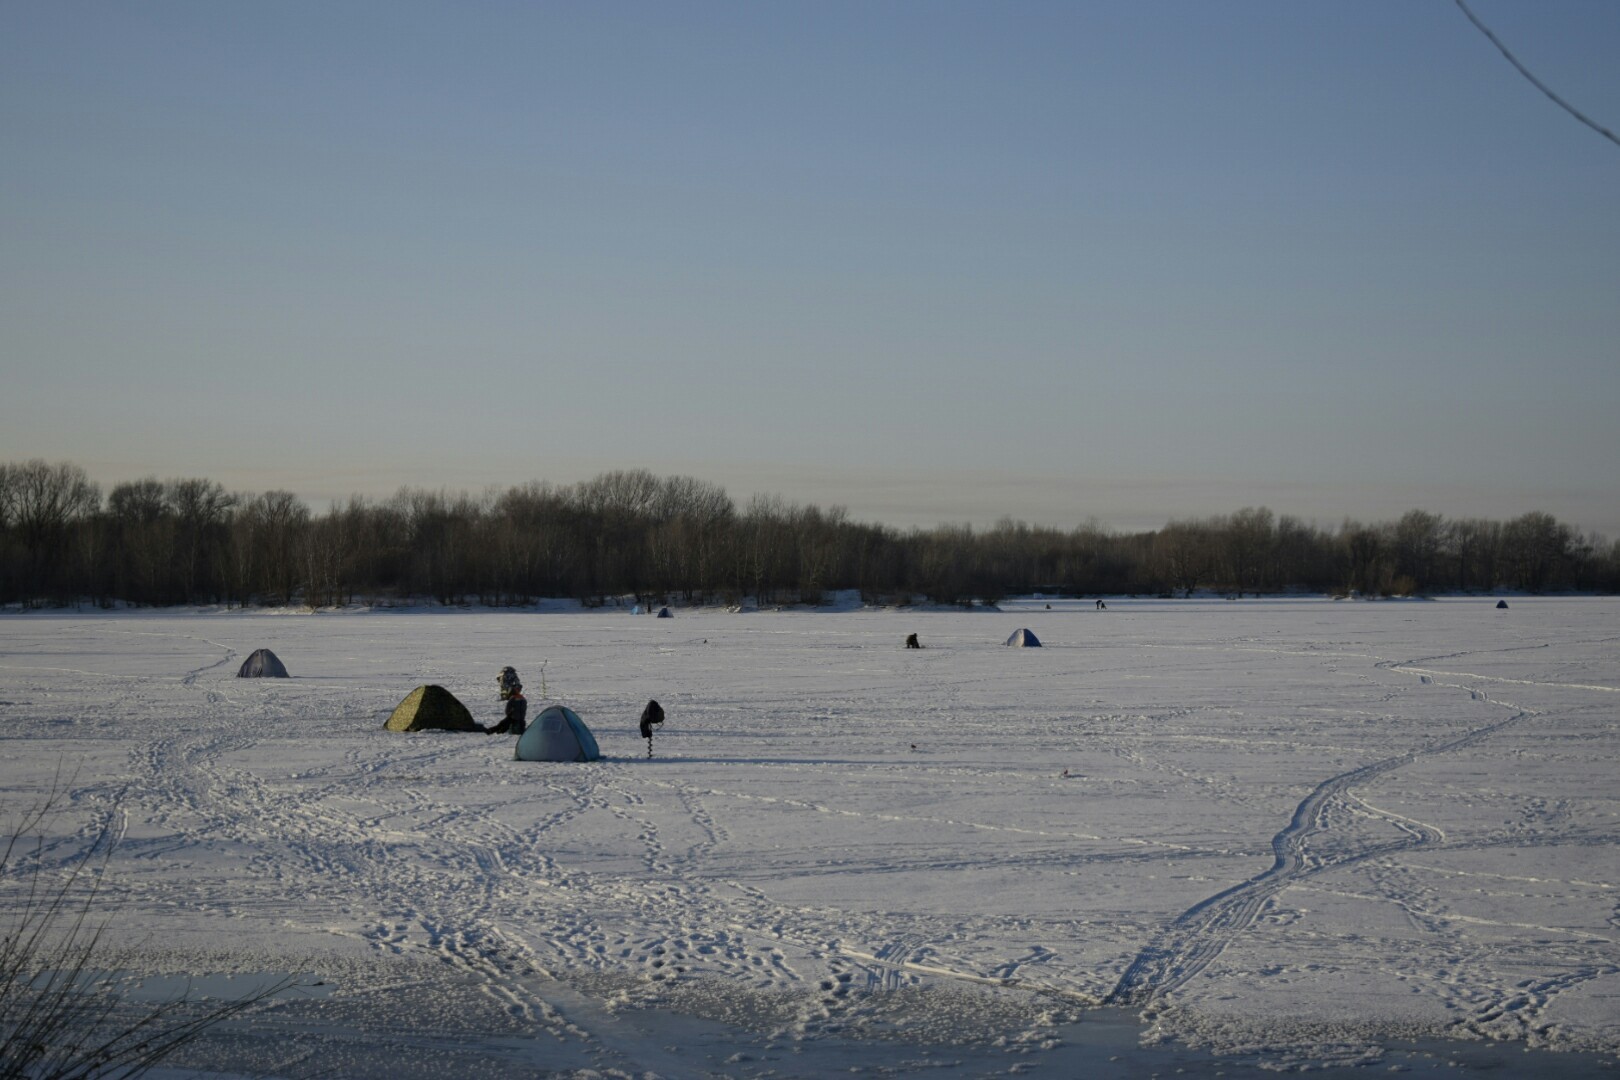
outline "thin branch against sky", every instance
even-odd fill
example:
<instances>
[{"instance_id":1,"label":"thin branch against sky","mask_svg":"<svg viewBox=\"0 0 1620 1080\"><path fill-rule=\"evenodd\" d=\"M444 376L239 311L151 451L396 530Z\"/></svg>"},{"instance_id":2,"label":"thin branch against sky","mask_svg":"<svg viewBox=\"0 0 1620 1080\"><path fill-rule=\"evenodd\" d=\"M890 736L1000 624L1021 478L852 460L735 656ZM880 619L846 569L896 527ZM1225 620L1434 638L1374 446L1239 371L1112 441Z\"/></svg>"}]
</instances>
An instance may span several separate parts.
<instances>
[{"instance_id":1,"label":"thin branch against sky","mask_svg":"<svg viewBox=\"0 0 1620 1080\"><path fill-rule=\"evenodd\" d=\"M1593 121L1553 91L1525 67L1502 42L1474 13L1463 0L1454 1L1467 17L1496 47L1509 62L1533 85L1554 102L1581 122L1620 147L1620 140L1613 132Z\"/></svg>"}]
</instances>

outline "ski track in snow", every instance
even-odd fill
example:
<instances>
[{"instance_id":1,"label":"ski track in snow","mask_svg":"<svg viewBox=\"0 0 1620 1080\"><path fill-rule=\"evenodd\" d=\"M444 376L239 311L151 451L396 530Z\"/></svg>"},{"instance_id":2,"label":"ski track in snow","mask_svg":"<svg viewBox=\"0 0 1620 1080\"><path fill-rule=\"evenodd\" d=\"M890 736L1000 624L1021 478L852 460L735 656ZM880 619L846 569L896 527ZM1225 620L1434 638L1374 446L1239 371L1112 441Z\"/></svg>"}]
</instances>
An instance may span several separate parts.
<instances>
[{"instance_id":1,"label":"ski track in snow","mask_svg":"<svg viewBox=\"0 0 1620 1080\"><path fill-rule=\"evenodd\" d=\"M1620 884L1589 859L1558 860L1583 845L1611 857L1619 831L1588 788L1528 794L1502 766L1570 752L1540 732L1611 709L1612 636L1438 651L1447 629L1410 631L1416 659L1382 659L1393 608L1355 608L1357 638L1327 605L1305 608L1280 642L1206 629L1242 606L1171 615L1115 602L1106 619L825 613L688 616L685 632L602 616L487 616L490 640L460 644L481 616L301 619L289 630L306 654L277 645L294 679L235 681L229 668L270 630L254 616L134 618L0 618L0 680L9 746L0 786L11 810L55 764L84 747L85 760L65 770L75 824L30 855L46 872L62 872L92 844L118 841L111 886L124 910L199 930L199 944L169 947L216 956L237 923L289 965L333 941L475 988L488 1013L517 1029L594 1047L602 1063L627 1067L601 1040L591 1008L560 1006L548 980L587 986L621 1005L705 998L710 1009L750 1009L783 1039L856 1034L877 1023L874 1000L937 984L1019 994L1068 1006L1197 1007L1206 995L1290 967L1286 960L1247 976L1225 958L1293 930L1285 893L1390 909L1421 943L1422 957L1361 955L1381 930L1330 957L1342 969L1361 964L1443 999L1453 1028L1488 1037L1620 1050L1620 1025L1565 1019L1559 1003L1611 986L1620 969ZM441 680L483 714L493 671L507 659L548 679L597 729L609 759L587 767L515 765L507 739L380 733L381 717L416 683ZM1460 910L1473 880L1504 889L1607 897L1606 934L1542 918ZM672 715L653 762L643 762L633 711L655 691ZM1447 805L1401 777L1433 767L1464 770ZM1531 678L1511 666L1540 661L1587 665L1597 677ZM1002 650L1003 625L1034 625L1046 650ZM1514 851L1553 861L1546 876L1509 872ZM1581 727L1592 755L1613 754L1612 733ZM897 640L920 625L926 649L902 655ZM1484 687L1519 687L1536 702L1505 702ZM381 982L350 989L363 999L393 992ZM1518 808L1513 820L1483 821L1498 805Z\"/></svg>"}]
</instances>

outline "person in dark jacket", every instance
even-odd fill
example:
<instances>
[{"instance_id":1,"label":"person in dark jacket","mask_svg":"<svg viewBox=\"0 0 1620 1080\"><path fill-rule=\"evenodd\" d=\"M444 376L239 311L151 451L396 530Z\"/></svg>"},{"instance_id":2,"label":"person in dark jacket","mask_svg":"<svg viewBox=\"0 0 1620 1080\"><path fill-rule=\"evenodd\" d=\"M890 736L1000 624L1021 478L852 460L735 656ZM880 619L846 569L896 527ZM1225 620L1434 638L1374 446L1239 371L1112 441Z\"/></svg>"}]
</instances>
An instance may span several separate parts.
<instances>
[{"instance_id":1,"label":"person in dark jacket","mask_svg":"<svg viewBox=\"0 0 1620 1080\"><path fill-rule=\"evenodd\" d=\"M484 728L487 734L511 734L522 735L526 727L526 718L527 702L522 692L522 684L512 684L507 692L504 719L494 727Z\"/></svg>"},{"instance_id":2,"label":"person in dark jacket","mask_svg":"<svg viewBox=\"0 0 1620 1080\"><path fill-rule=\"evenodd\" d=\"M517 673L513 667L507 666L502 668L497 678L500 689L500 699L504 701L510 694L513 688L519 686L521 681Z\"/></svg>"}]
</instances>

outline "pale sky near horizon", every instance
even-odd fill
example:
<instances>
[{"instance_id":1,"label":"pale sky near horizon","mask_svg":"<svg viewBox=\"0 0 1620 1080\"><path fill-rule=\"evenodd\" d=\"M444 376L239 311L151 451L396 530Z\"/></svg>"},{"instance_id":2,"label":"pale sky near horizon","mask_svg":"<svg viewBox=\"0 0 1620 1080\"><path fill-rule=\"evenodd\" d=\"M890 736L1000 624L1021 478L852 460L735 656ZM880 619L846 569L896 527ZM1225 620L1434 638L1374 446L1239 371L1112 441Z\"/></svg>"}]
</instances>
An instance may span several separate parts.
<instances>
[{"instance_id":1,"label":"pale sky near horizon","mask_svg":"<svg viewBox=\"0 0 1620 1080\"><path fill-rule=\"evenodd\" d=\"M1620 151L1522 78L1449 0L1068 2L486 3L0 0L0 461L74 460L98 481L203 476L243 491L288 488L315 502L412 486L466 491L636 467L819 504L899 526L1018 519L1134 530L1259 505L1321 523L1394 519L1408 508L1505 520L1533 509L1620 538ZM1544 83L1600 124L1620 131L1620 4L1609 0L1469 0L1473 9Z\"/></svg>"}]
</instances>

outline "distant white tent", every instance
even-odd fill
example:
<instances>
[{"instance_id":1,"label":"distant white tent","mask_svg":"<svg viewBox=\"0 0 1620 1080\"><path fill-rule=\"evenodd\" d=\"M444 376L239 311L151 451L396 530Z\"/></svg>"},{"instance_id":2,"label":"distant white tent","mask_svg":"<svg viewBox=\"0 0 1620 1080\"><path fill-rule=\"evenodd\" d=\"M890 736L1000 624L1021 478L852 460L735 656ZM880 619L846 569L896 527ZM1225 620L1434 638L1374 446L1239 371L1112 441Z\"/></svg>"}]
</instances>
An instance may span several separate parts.
<instances>
[{"instance_id":1,"label":"distant white tent","mask_svg":"<svg viewBox=\"0 0 1620 1080\"><path fill-rule=\"evenodd\" d=\"M1041 643L1034 633L1027 628L1017 630L1006 640L1005 645L1015 647L1041 647Z\"/></svg>"},{"instance_id":2,"label":"distant white tent","mask_svg":"<svg viewBox=\"0 0 1620 1080\"><path fill-rule=\"evenodd\" d=\"M286 678L290 677L288 670L275 654L269 648L261 648L251 653L238 670L237 676L241 678L258 677L267 677Z\"/></svg>"}]
</instances>

